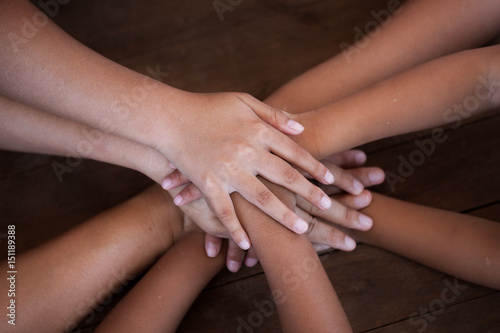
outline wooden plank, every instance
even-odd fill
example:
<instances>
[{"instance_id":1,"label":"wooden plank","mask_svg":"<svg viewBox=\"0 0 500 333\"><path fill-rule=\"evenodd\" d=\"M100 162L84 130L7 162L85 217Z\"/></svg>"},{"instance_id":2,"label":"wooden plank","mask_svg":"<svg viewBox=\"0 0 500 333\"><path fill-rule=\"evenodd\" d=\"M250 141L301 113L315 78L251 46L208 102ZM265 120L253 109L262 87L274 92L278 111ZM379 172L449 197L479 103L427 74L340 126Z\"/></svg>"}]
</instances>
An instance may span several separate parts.
<instances>
[{"instance_id":1,"label":"wooden plank","mask_svg":"<svg viewBox=\"0 0 500 333\"><path fill-rule=\"evenodd\" d=\"M336 290L355 331L362 331L408 318L411 314L441 295L444 288L455 280L451 277L383 250L362 244L353 252L334 252L323 258L324 266ZM270 292L264 273L208 290L202 293L187 315L178 332L195 332L202 326L209 332L235 332L244 320L254 332L279 332L279 320L275 311L269 316L260 315L257 304L268 303ZM492 290L460 281L460 285L466 286L457 297L457 301L463 301L492 293ZM307 283L307 273L302 282Z\"/></svg>"},{"instance_id":2,"label":"wooden plank","mask_svg":"<svg viewBox=\"0 0 500 333\"><path fill-rule=\"evenodd\" d=\"M500 318L498 314L498 307L500 304L500 291L495 293L465 302L461 303L442 309L436 301L436 311L417 316L416 317L378 329L367 331L375 333L386 333L395 332L399 333L406 332L426 332L431 333L452 332L479 332L483 333L492 332L500 332ZM461 323L457 325L450 326L450 323Z\"/></svg>"},{"instance_id":3,"label":"wooden plank","mask_svg":"<svg viewBox=\"0 0 500 333\"><path fill-rule=\"evenodd\" d=\"M48 164L35 169L20 173L15 176L0 180L0 209L2 216L0 223L0 232L3 232L8 224L15 224L17 232L17 250L20 252L44 242L51 238L56 236L99 213L122 202L153 183L153 182L138 172L94 161L84 160L78 166L72 168L72 172L63 174L61 183L53 170L52 165ZM53 160L68 166L63 158L57 158ZM6 254L2 250L0 258L5 258Z\"/></svg>"}]
</instances>

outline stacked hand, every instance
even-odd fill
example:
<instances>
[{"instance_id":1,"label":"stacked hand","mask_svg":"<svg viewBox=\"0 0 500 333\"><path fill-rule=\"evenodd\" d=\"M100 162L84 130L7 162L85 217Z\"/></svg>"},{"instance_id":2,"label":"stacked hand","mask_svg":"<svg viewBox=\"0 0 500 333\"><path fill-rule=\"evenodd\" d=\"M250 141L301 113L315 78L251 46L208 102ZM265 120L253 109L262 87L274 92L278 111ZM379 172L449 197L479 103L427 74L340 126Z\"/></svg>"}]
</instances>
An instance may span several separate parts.
<instances>
[{"instance_id":1,"label":"stacked hand","mask_svg":"<svg viewBox=\"0 0 500 333\"><path fill-rule=\"evenodd\" d=\"M367 216L356 211L369 205L371 201L371 195L369 191L363 190L364 186L369 186L380 184L384 179L384 174L381 169L372 167L359 167L366 162L366 156L362 151L351 150L327 157L323 162L334 176L334 185L324 187L325 191L329 194L332 201L332 207L326 210L319 209L299 195L297 199L296 213L308 222L307 235L317 250L323 250L331 247L347 251L354 250L356 242L335 226L360 230L369 230L372 225L372 220ZM229 234L225 230L216 217L212 214L200 192L190 183L187 188L190 188L188 194L183 196L182 208L189 219L193 220L204 229L209 225L221 225L216 234L206 233L206 251L209 256L216 256L222 247L222 238L229 238ZM254 266L258 261L255 253L252 248L245 252L229 239L227 262L228 269L234 272L239 270L243 261L248 266ZM168 177L172 182L172 186L186 185L188 181L180 172L176 172Z\"/></svg>"}]
</instances>

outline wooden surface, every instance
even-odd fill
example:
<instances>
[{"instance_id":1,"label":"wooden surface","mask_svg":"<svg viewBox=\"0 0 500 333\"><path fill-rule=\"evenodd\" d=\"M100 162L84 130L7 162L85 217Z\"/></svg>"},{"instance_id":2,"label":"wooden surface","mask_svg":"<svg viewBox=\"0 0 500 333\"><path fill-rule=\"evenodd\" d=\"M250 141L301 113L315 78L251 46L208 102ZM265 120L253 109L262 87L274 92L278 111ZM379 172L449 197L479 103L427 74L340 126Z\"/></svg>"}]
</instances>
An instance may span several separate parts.
<instances>
[{"instance_id":1,"label":"wooden surface","mask_svg":"<svg viewBox=\"0 0 500 333\"><path fill-rule=\"evenodd\" d=\"M339 52L341 42L352 44L355 27L362 27L372 19L369 11L387 8L387 1L245 0L220 20L211 1L112 1L92 1L74 0L60 8L54 20L75 38L104 55L137 71L158 66L169 73L166 83L189 91L246 91L261 99L299 73ZM460 281L466 287L451 304L433 313L428 310L430 304L436 304L446 283L454 283L454 278L386 251L362 244L352 253L332 252L323 254L321 258L355 331L360 332L500 332L500 292ZM33 247L67 230L94 215L130 197L152 183L147 178L133 171L92 161L83 161L59 182L51 166L54 161L67 164L66 158L5 152L0 152L0 234L8 224L16 223L19 251ZM500 221L500 138L498 134L500 119L498 112L491 112L469 121L456 130L447 129L448 139L409 176L392 191L387 183L378 187L377 191L412 202L475 215ZM241 320L256 325L241 332L279 332L279 321L275 312L260 321L255 304L270 298L270 293L262 269L258 266L233 274L223 271L209 285L190 310L180 328L179 332L237 332ZM428 137L429 130L364 145L371 165L378 165L395 174L399 163L398 156L408 157L416 148L414 139ZM97 312L95 320L81 324L83 332L90 332L110 308Z\"/></svg>"}]
</instances>

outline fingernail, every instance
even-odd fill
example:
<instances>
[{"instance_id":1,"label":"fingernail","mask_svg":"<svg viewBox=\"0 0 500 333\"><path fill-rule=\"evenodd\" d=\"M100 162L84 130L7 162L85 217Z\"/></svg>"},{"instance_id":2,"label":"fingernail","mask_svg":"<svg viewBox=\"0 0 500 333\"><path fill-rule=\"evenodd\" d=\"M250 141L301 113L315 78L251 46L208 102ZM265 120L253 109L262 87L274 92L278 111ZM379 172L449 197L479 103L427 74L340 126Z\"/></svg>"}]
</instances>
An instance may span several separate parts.
<instances>
[{"instance_id":1,"label":"fingernail","mask_svg":"<svg viewBox=\"0 0 500 333\"><path fill-rule=\"evenodd\" d=\"M170 162L169 161L169 166L173 169L175 169L173 170L177 169L175 165Z\"/></svg>"},{"instance_id":2,"label":"fingernail","mask_svg":"<svg viewBox=\"0 0 500 333\"><path fill-rule=\"evenodd\" d=\"M379 171L371 171L368 175L368 179L369 177L370 182L375 183L381 182L384 178L384 173L378 170Z\"/></svg>"},{"instance_id":3,"label":"fingernail","mask_svg":"<svg viewBox=\"0 0 500 333\"><path fill-rule=\"evenodd\" d=\"M299 123L295 121L290 119L287 124L288 128L297 133L298 134L303 132L304 131L304 127Z\"/></svg>"},{"instance_id":4,"label":"fingernail","mask_svg":"<svg viewBox=\"0 0 500 333\"><path fill-rule=\"evenodd\" d=\"M175 196L173 200L175 205L178 206L182 203L182 197L180 194L176 196L176 198Z\"/></svg>"},{"instance_id":5,"label":"fingernail","mask_svg":"<svg viewBox=\"0 0 500 333\"><path fill-rule=\"evenodd\" d=\"M170 189L171 185L172 187L172 182L169 178L165 178L162 182L161 184L162 188L166 190Z\"/></svg>"},{"instance_id":6,"label":"fingernail","mask_svg":"<svg viewBox=\"0 0 500 333\"><path fill-rule=\"evenodd\" d=\"M345 248L348 250L352 250L356 247L356 243L351 237L347 236L345 236L345 242L344 240L345 246Z\"/></svg>"},{"instance_id":7,"label":"fingernail","mask_svg":"<svg viewBox=\"0 0 500 333\"><path fill-rule=\"evenodd\" d=\"M320 208L324 210L327 210L331 208L332 204L332 203L331 199L327 196L323 196L320 203Z\"/></svg>"},{"instance_id":8,"label":"fingernail","mask_svg":"<svg viewBox=\"0 0 500 333\"><path fill-rule=\"evenodd\" d=\"M302 219L299 218L296 222L294 226L294 229L297 233L301 234L307 231L308 227L308 223Z\"/></svg>"},{"instance_id":9,"label":"fingernail","mask_svg":"<svg viewBox=\"0 0 500 333\"><path fill-rule=\"evenodd\" d=\"M373 223L373 220L369 217L365 215L360 214L358 218L359 224L364 227L368 229L372 227Z\"/></svg>"},{"instance_id":10,"label":"fingernail","mask_svg":"<svg viewBox=\"0 0 500 333\"><path fill-rule=\"evenodd\" d=\"M353 200L355 205L358 207L363 207L367 205L369 201L369 196L365 194L355 196Z\"/></svg>"},{"instance_id":11,"label":"fingernail","mask_svg":"<svg viewBox=\"0 0 500 333\"><path fill-rule=\"evenodd\" d=\"M239 243L239 247L244 250L248 250L250 247L250 242L249 244L248 240L245 239L243 240Z\"/></svg>"},{"instance_id":12,"label":"fingernail","mask_svg":"<svg viewBox=\"0 0 500 333\"><path fill-rule=\"evenodd\" d=\"M323 179L325 183L329 184L333 184L334 181L334 177L332 173L328 170L327 170L325 174L324 179Z\"/></svg>"},{"instance_id":13,"label":"fingernail","mask_svg":"<svg viewBox=\"0 0 500 333\"><path fill-rule=\"evenodd\" d=\"M366 154L361 152L358 152L355 156L355 160L357 165L361 165L365 163L367 158L366 159Z\"/></svg>"},{"instance_id":14,"label":"fingernail","mask_svg":"<svg viewBox=\"0 0 500 333\"><path fill-rule=\"evenodd\" d=\"M364 188L363 184L359 182L359 181L355 179L353 182L353 188L356 194L358 194L362 192Z\"/></svg>"},{"instance_id":15,"label":"fingernail","mask_svg":"<svg viewBox=\"0 0 500 333\"><path fill-rule=\"evenodd\" d=\"M246 258L245 261L245 265L248 267L252 267L256 265L258 261L258 259L254 258Z\"/></svg>"},{"instance_id":16,"label":"fingernail","mask_svg":"<svg viewBox=\"0 0 500 333\"><path fill-rule=\"evenodd\" d=\"M240 266L240 264L238 262L230 260L228 264L228 269L232 272L237 272L239 270Z\"/></svg>"},{"instance_id":17,"label":"fingernail","mask_svg":"<svg viewBox=\"0 0 500 333\"><path fill-rule=\"evenodd\" d=\"M217 253L217 249L215 245L212 243L208 243L206 249L207 255L212 258L216 257Z\"/></svg>"}]
</instances>

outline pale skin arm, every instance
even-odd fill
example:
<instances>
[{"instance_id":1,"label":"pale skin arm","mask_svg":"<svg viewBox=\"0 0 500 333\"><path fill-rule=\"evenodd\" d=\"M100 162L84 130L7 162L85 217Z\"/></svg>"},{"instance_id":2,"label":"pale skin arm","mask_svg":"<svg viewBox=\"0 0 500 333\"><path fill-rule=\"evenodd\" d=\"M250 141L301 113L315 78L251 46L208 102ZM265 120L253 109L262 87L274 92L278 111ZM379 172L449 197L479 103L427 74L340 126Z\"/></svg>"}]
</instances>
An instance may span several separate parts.
<instances>
[{"instance_id":1,"label":"pale skin arm","mask_svg":"<svg viewBox=\"0 0 500 333\"><path fill-rule=\"evenodd\" d=\"M49 333L67 331L75 328L76 324L87 317L91 320L96 313L90 310L98 308L100 302L108 302L165 251L182 233L182 215L164 190L158 187L153 187L143 192L130 200L95 217L64 234L27 252L17 255L16 266L18 273L16 277L16 303L17 309L15 326L7 324L7 320L0 321L0 330L4 332L45 332ZM1 279L0 286L3 290L8 290L7 279ZM3 304L8 301L6 293L2 295ZM1 266L6 267L5 260Z\"/></svg>"},{"instance_id":2,"label":"pale skin arm","mask_svg":"<svg viewBox=\"0 0 500 333\"><path fill-rule=\"evenodd\" d=\"M125 68L97 54L72 38L44 16L28 1L17 0L13 1L0 1L0 45L2 49L0 56L0 93L32 107L108 132L156 149L186 175L201 190L215 214L242 248L248 248L250 243L235 214L229 194L238 191L271 216L297 232L304 232L307 224L287 208L255 178L257 174L310 197L319 206L322 199L328 200L319 189L314 190L311 185L282 159L293 162L324 183L331 183L332 177L326 168L284 134L299 134L304 128L280 112L243 93L195 94L181 91ZM44 24L31 39L21 38L25 20L34 17ZM161 79L161 73L154 73Z\"/></svg>"},{"instance_id":3,"label":"pale skin arm","mask_svg":"<svg viewBox=\"0 0 500 333\"><path fill-rule=\"evenodd\" d=\"M362 211L374 219L374 225L369 231L363 232L354 231L345 229L348 234L359 241L386 249L446 273L474 283L496 289L500 288L500 223L472 216L437 209L406 202L374 193L371 205ZM332 220L331 212L319 212L304 202L300 202L301 207L322 219Z\"/></svg>"},{"instance_id":4,"label":"pale skin arm","mask_svg":"<svg viewBox=\"0 0 500 333\"><path fill-rule=\"evenodd\" d=\"M389 19L381 24L378 29L348 48L342 45L340 53L289 82L264 101L268 104L294 114L319 108L337 101L398 73L436 58L467 49L482 46L500 32L500 3L495 0L467 0L463 1L447 0L438 1L430 0L414 0L403 4L399 8L389 5L400 1L389 1L388 8L378 12L377 16L385 16L389 13L393 14ZM363 25L360 30L365 30Z\"/></svg>"},{"instance_id":5,"label":"pale skin arm","mask_svg":"<svg viewBox=\"0 0 500 333\"><path fill-rule=\"evenodd\" d=\"M110 163L133 169L141 172L157 182L161 182L165 170L171 169L167 160L161 153L147 146L90 127L82 124L41 111L11 100L0 95L0 148L9 150L57 155L62 155L88 158ZM205 231L210 231L215 235L228 236L224 227L211 212L205 202L201 200L181 206L185 214ZM375 171L371 169L361 169L354 177L350 172L345 172L336 166L333 172L336 178L335 184L345 189L351 189L355 177L360 177L362 184L370 185L365 174ZM346 152L337 156L337 165L348 167L356 164L353 152ZM357 213L345 215L353 218L348 221L338 220L339 224L363 229L369 226L358 224ZM355 243L351 241L351 248L337 242L333 243L322 237L325 245L351 250ZM207 254L214 258L221 245L218 243L207 246ZM168 191L174 197L182 188L176 188ZM334 202L335 207L340 210L346 208ZM311 234L311 241L316 241L316 234ZM236 270L233 262L229 267L232 271ZM242 255L240 251L237 256L232 256L231 260ZM235 244L231 243L231 249L235 249Z\"/></svg>"}]
</instances>

